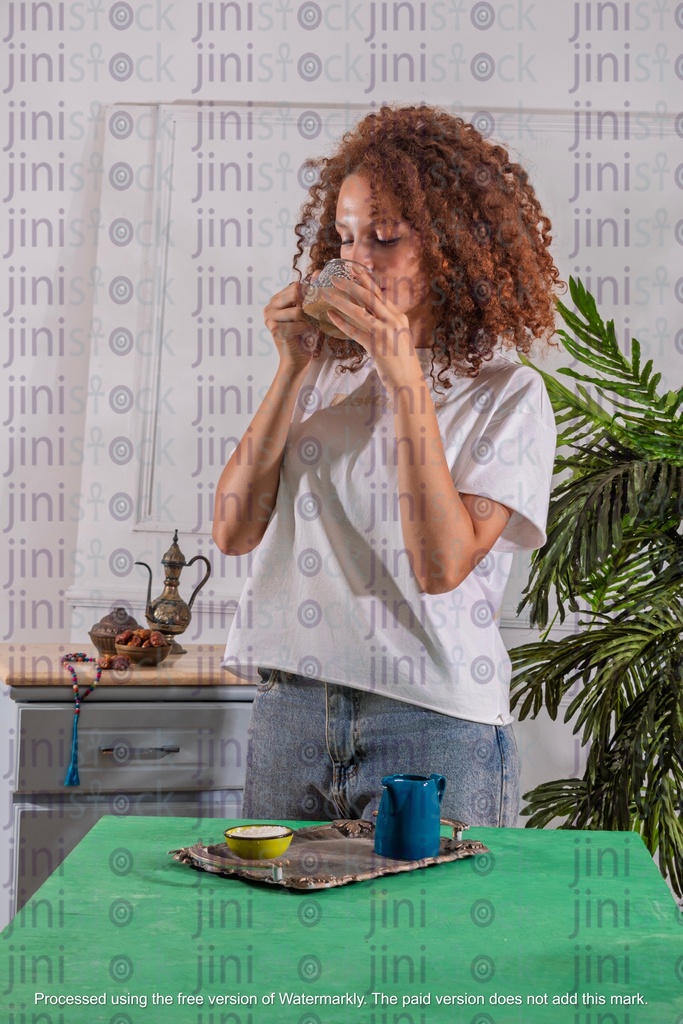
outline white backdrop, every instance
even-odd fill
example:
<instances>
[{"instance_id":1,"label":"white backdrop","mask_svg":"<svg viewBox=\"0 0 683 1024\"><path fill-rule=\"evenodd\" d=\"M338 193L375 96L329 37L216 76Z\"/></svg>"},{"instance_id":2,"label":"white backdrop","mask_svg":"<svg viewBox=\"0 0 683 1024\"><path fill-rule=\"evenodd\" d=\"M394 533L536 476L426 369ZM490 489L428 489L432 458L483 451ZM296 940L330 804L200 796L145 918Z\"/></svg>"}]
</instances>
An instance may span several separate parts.
<instances>
[{"instance_id":1,"label":"white backdrop","mask_svg":"<svg viewBox=\"0 0 683 1024\"><path fill-rule=\"evenodd\" d=\"M2 163L3 315L2 634L3 642L85 641L88 628L119 598L141 618L147 579L133 561L149 561L160 589L159 561L177 524L186 556L209 554L215 568L186 639L222 641L248 568L248 560L225 560L210 543L211 488L275 368L275 350L263 330L261 310L269 294L289 281L294 225L307 180L300 170L304 156L323 153L346 126L383 101L429 101L468 118L526 165L554 226L556 260L563 276L578 275L591 288L626 346L635 334L670 388L680 385L682 356L683 4L668 0L615 3L441 2L300 3L295 0L179 4L157 1L145 4L3 4ZM578 769L578 752L566 729L526 725L520 730L526 751L526 785ZM503 612L503 631L509 647L530 637L514 612L528 565L516 564ZM222 298L207 291L221 276L232 278ZM555 353L545 367L571 362Z\"/></svg>"}]
</instances>

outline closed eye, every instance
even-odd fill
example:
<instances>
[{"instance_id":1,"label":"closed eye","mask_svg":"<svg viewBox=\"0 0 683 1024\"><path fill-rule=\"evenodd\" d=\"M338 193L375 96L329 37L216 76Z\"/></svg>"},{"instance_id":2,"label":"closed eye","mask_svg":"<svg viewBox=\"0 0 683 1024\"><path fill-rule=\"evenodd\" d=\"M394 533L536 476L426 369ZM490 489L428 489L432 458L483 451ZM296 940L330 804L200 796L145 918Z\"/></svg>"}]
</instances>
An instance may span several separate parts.
<instances>
[{"instance_id":1,"label":"closed eye","mask_svg":"<svg viewBox=\"0 0 683 1024\"><path fill-rule=\"evenodd\" d=\"M375 244L385 247L396 245L401 240L400 236L394 238L384 239L377 237L373 240ZM341 239L340 244L339 242L340 247L353 244L353 239Z\"/></svg>"}]
</instances>

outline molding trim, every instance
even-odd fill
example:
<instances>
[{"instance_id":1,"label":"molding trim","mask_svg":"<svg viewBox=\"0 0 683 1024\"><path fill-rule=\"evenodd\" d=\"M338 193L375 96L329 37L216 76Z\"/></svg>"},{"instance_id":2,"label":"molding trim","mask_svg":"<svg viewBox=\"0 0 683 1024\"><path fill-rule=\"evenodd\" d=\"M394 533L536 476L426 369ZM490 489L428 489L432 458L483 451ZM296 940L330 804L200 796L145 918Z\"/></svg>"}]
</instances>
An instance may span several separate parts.
<instances>
[{"instance_id":1,"label":"molding trim","mask_svg":"<svg viewBox=\"0 0 683 1024\"><path fill-rule=\"evenodd\" d=\"M65 594L65 599L71 607L106 612L119 603L130 608L133 615L139 611L144 617L146 602L146 583L142 578L138 587L124 586L97 588L70 587ZM499 619L499 628L501 632L524 632L531 634L530 639L538 639L541 631L531 627L527 618L504 616ZM218 606L222 603L234 602L238 604L242 591L238 590L214 593L212 597L199 595L197 599L197 608L205 607L208 613L210 605ZM552 626L552 635L567 635L577 633L581 628L568 618L565 622ZM234 613L225 610L225 615L231 619Z\"/></svg>"}]
</instances>

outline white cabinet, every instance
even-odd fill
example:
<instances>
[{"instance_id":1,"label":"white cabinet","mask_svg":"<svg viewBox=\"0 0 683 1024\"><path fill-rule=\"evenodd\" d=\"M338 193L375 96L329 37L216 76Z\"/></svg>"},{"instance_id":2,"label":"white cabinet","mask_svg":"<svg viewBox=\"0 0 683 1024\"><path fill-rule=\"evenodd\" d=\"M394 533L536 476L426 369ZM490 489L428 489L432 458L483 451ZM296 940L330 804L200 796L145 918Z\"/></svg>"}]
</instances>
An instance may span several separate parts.
<instances>
[{"instance_id":1,"label":"white cabinet","mask_svg":"<svg viewBox=\"0 0 683 1024\"><path fill-rule=\"evenodd\" d=\"M73 705L61 703L18 704L16 758L13 795L10 917L23 905L102 815L147 815L182 816L196 819L196 828L202 831L202 819L240 817L251 702L129 702L121 703L83 703L79 729L79 787L65 787L63 783L70 757ZM201 837L210 838L204 825ZM216 827L217 842L223 829ZM194 841L200 834L185 837Z\"/></svg>"},{"instance_id":2,"label":"white cabinet","mask_svg":"<svg viewBox=\"0 0 683 1024\"><path fill-rule=\"evenodd\" d=\"M22 663L4 658L2 677L8 684L0 702L3 731L7 737L0 774L2 781L3 877L0 881L0 929L52 873L59 872L63 860L102 815L184 816L194 820L191 834L179 838L185 841L221 839L223 827L219 820L213 826L204 819L240 818L253 687L229 682L235 678L217 668L218 651L203 662L191 649L163 679L152 671L144 678L151 685L101 686L82 703L78 731L79 787L63 786L70 758L74 708L69 679L60 666L57 645L53 645L48 669L44 652L38 660L27 647ZM118 854L122 864L128 856L124 848Z\"/></svg>"},{"instance_id":3,"label":"white cabinet","mask_svg":"<svg viewBox=\"0 0 683 1024\"><path fill-rule=\"evenodd\" d=\"M78 761L81 791L102 794L150 792L156 790L200 791L206 789L241 789L243 785L250 703L229 702L212 704L188 702L161 703L162 702L83 703L78 736ZM69 761L74 707L67 704L20 704L18 709L19 741L15 794L64 793L63 778Z\"/></svg>"}]
</instances>

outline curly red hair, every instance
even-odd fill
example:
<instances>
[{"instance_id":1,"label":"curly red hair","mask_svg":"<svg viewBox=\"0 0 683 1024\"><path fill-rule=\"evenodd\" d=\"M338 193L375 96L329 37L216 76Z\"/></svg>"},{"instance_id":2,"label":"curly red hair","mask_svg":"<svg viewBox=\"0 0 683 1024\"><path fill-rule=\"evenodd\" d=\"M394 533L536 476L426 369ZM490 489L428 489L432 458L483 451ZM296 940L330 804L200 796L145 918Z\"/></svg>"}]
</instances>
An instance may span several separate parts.
<instances>
[{"instance_id":1,"label":"curly red hair","mask_svg":"<svg viewBox=\"0 0 683 1024\"><path fill-rule=\"evenodd\" d=\"M499 338L504 346L528 354L537 339L553 345L555 292L565 287L549 252L551 223L544 214L525 170L511 160L504 147L485 140L472 124L430 105L391 108L387 105L366 117L343 136L333 156L309 160L305 166L317 170L317 177L301 210L293 268L301 276L299 262L307 249L312 272L339 255L339 241L334 225L341 182L351 174L363 175L371 186L376 216L396 211L421 237L423 270L431 286L436 322L431 350L445 362L438 379L450 388L442 374L449 369L459 375L476 376L483 361L490 359ZM356 358L345 370L358 370L367 352L354 341L326 338L336 359ZM319 335L314 353L322 351L323 339Z\"/></svg>"}]
</instances>

